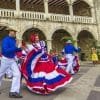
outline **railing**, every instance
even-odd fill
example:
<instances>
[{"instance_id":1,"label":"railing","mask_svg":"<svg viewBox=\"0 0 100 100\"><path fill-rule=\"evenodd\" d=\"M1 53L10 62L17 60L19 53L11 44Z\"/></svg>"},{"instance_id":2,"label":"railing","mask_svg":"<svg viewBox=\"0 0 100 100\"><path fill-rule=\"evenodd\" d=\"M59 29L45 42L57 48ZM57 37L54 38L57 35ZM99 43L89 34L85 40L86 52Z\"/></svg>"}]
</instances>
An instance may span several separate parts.
<instances>
[{"instance_id":1,"label":"railing","mask_svg":"<svg viewBox=\"0 0 100 100\"><path fill-rule=\"evenodd\" d=\"M81 23L85 23L90 24L88 23L93 23L93 18L91 17L87 17L79 16L75 16L71 17L70 15L65 15L53 14L49 14L49 19L52 21L56 21L60 22L58 21L63 22L68 22Z\"/></svg>"},{"instance_id":2,"label":"railing","mask_svg":"<svg viewBox=\"0 0 100 100\"><path fill-rule=\"evenodd\" d=\"M93 18L92 17L88 17L78 16L74 16L73 18L73 22L78 23L93 23Z\"/></svg>"},{"instance_id":3,"label":"railing","mask_svg":"<svg viewBox=\"0 0 100 100\"><path fill-rule=\"evenodd\" d=\"M71 19L70 15L66 15L54 14L49 14L49 18L51 21L55 21L66 22L71 22Z\"/></svg>"},{"instance_id":4,"label":"railing","mask_svg":"<svg viewBox=\"0 0 100 100\"><path fill-rule=\"evenodd\" d=\"M0 10L0 17L6 17L15 18L19 18L31 20L35 19L36 20L46 20L58 22L69 22L80 23L93 24L94 23L94 19L91 17L79 16L75 16L71 17L70 15L54 14L50 14L46 15L45 13L36 12L26 11L20 11L19 13L15 10L1 9Z\"/></svg>"},{"instance_id":5,"label":"railing","mask_svg":"<svg viewBox=\"0 0 100 100\"><path fill-rule=\"evenodd\" d=\"M4 9L0 9L0 17L15 17L15 10L10 10L6 9L8 10Z\"/></svg>"},{"instance_id":6,"label":"railing","mask_svg":"<svg viewBox=\"0 0 100 100\"><path fill-rule=\"evenodd\" d=\"M45 14L44 13L34 12L25 11L21 11L20 14L21 14L21 18L28 19L32 19L41 20L45 20Z\"/></svg>"}]
</instances>

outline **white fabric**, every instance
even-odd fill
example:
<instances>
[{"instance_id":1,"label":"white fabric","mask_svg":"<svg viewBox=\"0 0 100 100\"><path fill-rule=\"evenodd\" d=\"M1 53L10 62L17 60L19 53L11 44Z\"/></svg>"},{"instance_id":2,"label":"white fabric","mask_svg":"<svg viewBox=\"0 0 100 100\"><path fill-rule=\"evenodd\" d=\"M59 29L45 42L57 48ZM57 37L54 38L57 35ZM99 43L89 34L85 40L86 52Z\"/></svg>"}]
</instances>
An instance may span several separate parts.
<instances>
[{"instance_id":1,"label":"white fabric","mask_svg":"<svg viewBox=\"0 0 100 100\"><path fill-rule=\"evenodd\" d=\"M13 78L11 77L13 76L11 68L9 67L6 72L6 76L9 78ZM18 59L19 60L17 56L14 57L16 58L14 58L17 63L18 63Z\"/></svg>"},{"instance_id":2,"label":"white fabric","mask_svg":"<svg viewBox=\"0 0 100 100\"><path fill-rule=\"evenodd\" d=\"M67 62L65 63L58 62L58 66L67 66Z\"/></svg>"},{"instance_id":3,"label":"white fabric","mask_svg":"<svg viewBox=\"0 0 100 100\"><path fill-rule=\"evenodd\" d=\"M73 64L73 69L76 65L77 67L77 62L75 58L74 57Z\"/></svg>"},{"instance_id":4,"label":"white fabric","mask_svg":"<svg viewBox=\"0 0 100 100\"><path fill-rule=\"evenodd\" d=\"M28 52L29 52L34 49L33 45L31 44L27 44L27 48L26 48Z\"/></svg>"},{"instance_id":5,"label":"white fabric","mask_svg":"<svg viewBox=\"0 0 100 100\"><path fill-rule=\"evenodd\" d=\"M30 76L33 78L39 78L44 77L49 80L56 78L58 76L59 76L58 72L54 70L53 72L48 73L44 72L34 73Z\"/></svg>"},{"instance_id":6,"label":"white fabric","mask_svg":"<svg viewBox=\"0 0 100 100\"><path fill-rule=\"evenodd\" d=\"M9 78L10 78L14 75L12 75L12 71L11 68L8 68L6 72L6 76Z\"/></svg>"},{"instance_id":7,"label":"white fabric","mask_svg":"<svg viewBox=\"0 0 100 100\"><path fill-rule=\"evenodd\" d=\"M8 68L9 69L10 68L12 72L13 78L12 79L12 83L10 92L19 92L20 90L20 82L21 74L18 67L16 62L15 59L13 59L7 58L3 56L1 59L0 73L0 85L2 80L2 79Z\"/></svg>"},{"instance_id":8,"label":"white fabric","mask_svg":"<svg viewBox=\"0 0 100 100\"><path fill-rule=\"evenodd\" d=\"M66 70L68 72L72 74L74 74L73 65L74 56L71 54L66 54L67 63L68 63Z\"/></svg>"},{"instance_id":9,"label":"white fabric","mask_svg":"<svg viewBox=\"0 0 100 100\"><path fill-rule=\"evenodd\" d=\"M25 50L22 50L22 54L26 56L27 56L27 55L31 50L35 49L36 50L33 46L32 44L28 44L27 43L26 48Z\"/></svg>"}]
</instances>

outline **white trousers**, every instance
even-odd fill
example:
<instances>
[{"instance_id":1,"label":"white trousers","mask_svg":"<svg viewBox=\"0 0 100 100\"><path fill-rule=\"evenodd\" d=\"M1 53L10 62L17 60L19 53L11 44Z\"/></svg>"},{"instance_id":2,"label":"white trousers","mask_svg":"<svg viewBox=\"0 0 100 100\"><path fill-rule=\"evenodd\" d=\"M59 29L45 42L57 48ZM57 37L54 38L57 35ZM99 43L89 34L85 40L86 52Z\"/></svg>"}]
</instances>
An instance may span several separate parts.
<instances>
[{"instance_id":1,"label":"white trousers","mask_svg":"<svg viewBox=\"0 0 100 100\"><path fill-rule=\"evenodd\" d=\"M74 74L73 65L74 56L71 54L66 54L66 58L68 62L68 64L66 70L68 72L72 74Z\"/></svg>"},{"instance_id":2,"label":"white trousers","mask_svg":"<svg viewBox=\"0 0 100 100\"><path fill-rule=\"evenodd\" d=\"M18 92L19 94L20 90L20 82L21 74L17 64L15 60L16 59L13 59L7 58L3 56L1 59L0 73L0 84L1 86L2 79L8 68L9 69L10 68L12 72L13 78L12 79L12 83L10 92Z\"/></svg>"},{"instance_id":3,"label":"white trousers","mask_svg":"<svg viewBox=\"0 0 100 100\"><path fill-rule=\"evenodd\" d=\"M11 68L8 68L6 72L6 76L9 78L10 78L14 75L12 75L12 71Z\"/></svg>"}]
</instances>

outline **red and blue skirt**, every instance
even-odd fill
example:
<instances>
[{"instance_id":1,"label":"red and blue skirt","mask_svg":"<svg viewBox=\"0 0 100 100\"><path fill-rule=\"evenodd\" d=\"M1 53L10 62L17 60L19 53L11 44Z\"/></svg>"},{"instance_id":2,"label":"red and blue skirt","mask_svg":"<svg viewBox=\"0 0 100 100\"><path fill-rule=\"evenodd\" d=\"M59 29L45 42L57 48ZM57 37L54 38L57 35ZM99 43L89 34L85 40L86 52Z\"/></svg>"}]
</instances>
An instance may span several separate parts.
<instances>
[{"instance_id":1,"label":"red and blue skirt","mask_svg":"<svg viewBox=\"0 0 100 100\"><path fill-rule=\"evenodd\" d=\"M62 69L54 65L50 60L51 59L43 59L41 60L42 55L43 57L43 53L40 51L38 51L32 50L27 56L23 62L21 69L23 75L26 80L26 85L30 91L40 94L48 94L53 92L57 90L57 89L62 87L66 85L71 82L72 78L72 76L68 73Z\"/></svg>"}]
</instances>

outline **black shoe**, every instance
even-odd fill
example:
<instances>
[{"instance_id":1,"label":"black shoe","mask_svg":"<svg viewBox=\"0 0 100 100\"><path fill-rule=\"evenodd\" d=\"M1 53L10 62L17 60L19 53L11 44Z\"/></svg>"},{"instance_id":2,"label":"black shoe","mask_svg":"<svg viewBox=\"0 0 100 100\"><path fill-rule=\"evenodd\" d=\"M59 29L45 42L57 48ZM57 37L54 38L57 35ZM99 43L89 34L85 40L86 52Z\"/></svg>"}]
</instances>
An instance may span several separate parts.
<instances>
[{"instance_id":1,"label":"black shoe","mask_svg":"<svg viewBox=\"0 0 100 100\"><path fill-rule=\"evenodd\" d=\"M23 98L23 96L16 92L10 92L9 95L10 98Z\"/></svg>"},{"instance_id":2,"label":"black shoe","mask_svg":"<svg viewBox=\"0 0 100 100\"><path fill-rule=\"evenodd\" d=\"M1 95L1 91L0 93Z\"/></svg>"}]
</instances>

